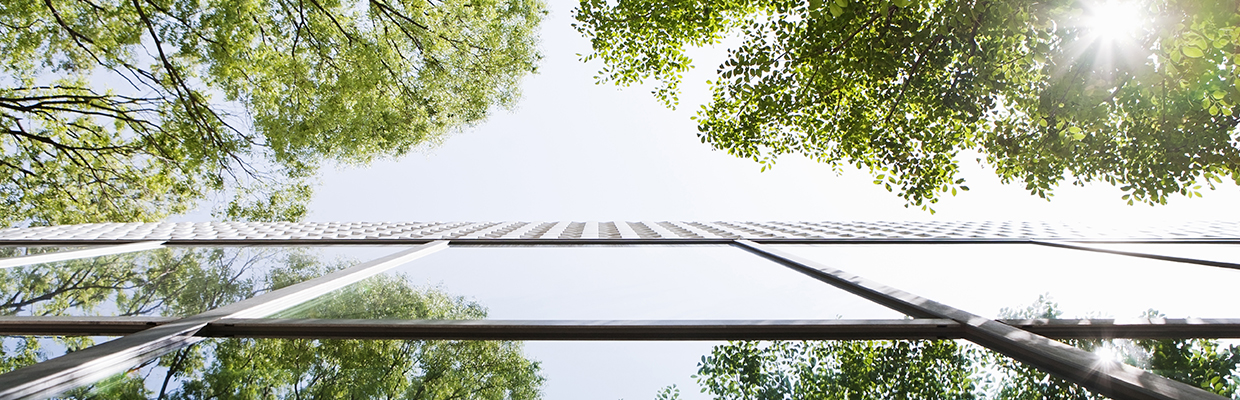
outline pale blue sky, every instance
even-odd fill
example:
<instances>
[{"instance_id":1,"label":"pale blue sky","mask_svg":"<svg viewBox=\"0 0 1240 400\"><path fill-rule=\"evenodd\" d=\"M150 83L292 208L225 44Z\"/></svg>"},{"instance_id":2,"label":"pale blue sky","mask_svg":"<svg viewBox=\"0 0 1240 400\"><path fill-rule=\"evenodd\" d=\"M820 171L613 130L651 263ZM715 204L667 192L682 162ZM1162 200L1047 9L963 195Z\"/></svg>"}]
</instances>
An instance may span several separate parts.
<instances>
[{"instance_id":1,"label":"pale blue sky","mask_svg":"<svg viewBox=\"0 0 1240 400\"><path fill-rule=\"evenodd\" d=\"M699 51L698 73L687 75L680 110L666 110L648 93L650 88L594 85L592 77L600 65L579 63L576 53L589 53L589 43L571 28L573 0L550 2L551 13L542 30L544 61L538 74L525 80L523 101L515 112L498 112L487 123L451 137L440 147L366 168L327 170L313 200L309 221L666 220L1045 220L1123 223L1184 220L1235 219L1240 190L1229 185L1200 199L1174 198L1168 207L1125 206L1117 189L1107 186L1061 188L1052 203L1029 195L1021 185L1001 186L992 172L983 170L973 161L962 163L972 191L941 201L936 215L904 207L901 199L873 184L866 172L849 170L839 177L828 167L789 156L772 170L760 173L758 164L713 151L698 140L691 116L703 100L723 48ZM697 358L708 352L713 342L528 342L529 355L544 362L548 400L593 399L653 399L658 388L676 383L686 398L703 398L689 376L696 372ZM527 302L508 303L496 294L464 286L456 289L487 303L496 311ZM1037 299L1032 296L1005 306L1022 306ZM688 257L677 257L676 262L702 262ZM445 290L454 291L454 284L445 280Z\"/></svg>"},{"instance_id":2,"label":"pale blue sky","mask_svg":"<svg viewBox=\"0 0 1240 400\"><path fill-rule=\"evenodd\" d=\"M995 176L971 160L961 164L972 191L942 201L935 216L917 209L905 209L902 200L874 184L864 171L847 170L839 177L828 167L789 156L772 170L760 173L758 164L719 153L699 142L691 116L708 93L705 81L711 78L723 48L700 50L697 73L686 76L680 110L666 110L642 86L624 89L592 83L598 64L582 64L576 54L589 52L589 43L571 28L573 0L556 0L549 4L551 12L542 29L543 62L539 74L525 79L523 100L514 112L498 111L487 123L457 134L438 147L364 168L326 169L310 208L309 221L696 220L1023 220L1078 221L1115 224L1235 218L1240 191L1231 184L1200 199L1173 198L1171 206L1128 206L1120 201L1121 192L1107 185L1061 188L1052 203L1030 196L1021 185L1001 186ZM529 355L542 361L548 380L547 399L652 399L659 388L676 382L686 398L702 398L689 376L695 372L698 357L708 352L713 342L528 342ZM520 299L521 291L499 293L484 287L508 282L455 283L455 279L439 278L446 290L478 299L498 313L530 303ZM560 311L578 318L579 304L559 298ZM681 263L705 262L692 257L668 256ZM1022 306L1037 298L1027 298L1004 306ZM405 268L432 267L414 262ZM581 267L601 266L581 261ZM823 292L835 291L823 284Z\"/></svg>"},{"instance_id":3,"label":"pale blue sky","mask_svg":"<svg viewBox=\"0 0 1240 400\"><path fill-rule=\"evenodd\" d=\"M1002 186L992 172L979 168L971 156L962 165L972 191L941 201L936 215L903 207L903 201L875 184L865 171L848 170L838 177L826 166L788 156L773 170L761 173L756 163L731 157L699 142L691 116L708 94L705 81L711 79L724 47L699 51L698 69L686 77L680 110L662 108L645 87L618 88L612 85L594 85L592 77L601 65L580 63L576 54L589 52L589 42L571 28L573 0L556 0L549 4L551 12L542 29L543 62L539 73L524 80L524 96L515 112L498 111L487 123L448 138L442 146L365 168L327 169L311 206L310 221L541 220L1002 220L1130 221L1195 219L1235 219L1234 204L1240 204L1240 192L1233 184L1195 199L1174 197L1168 207L1128 206L1120 201L1121 191L1108 185L1061 188L1051 203L1029 195L1021 184Z\"/></svg>"}]
</instances>

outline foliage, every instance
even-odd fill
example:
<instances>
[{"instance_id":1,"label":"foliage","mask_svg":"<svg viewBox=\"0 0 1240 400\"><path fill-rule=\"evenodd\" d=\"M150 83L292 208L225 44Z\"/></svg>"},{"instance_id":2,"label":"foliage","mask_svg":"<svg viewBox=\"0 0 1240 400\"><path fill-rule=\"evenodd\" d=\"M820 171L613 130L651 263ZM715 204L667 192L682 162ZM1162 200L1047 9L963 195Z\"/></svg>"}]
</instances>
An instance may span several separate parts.
<instances>
[{"instance_id":1,"label":"foliage","mask_svg":"<svg viewBox=\"0 0 1240 400\"><path fill-rule=\"evenodd\" d=\"M210 398L319 398L502 399L512 400L540 398L540 365L524 357L520 342L480 341L219 339L202 342L158 359L154 364L67 393L66 398L124 399L135 398L203 399ZM9 302L0 304L6 315L153 315L184 316L196 314L351 265L348 260L324 261L320 255L300 249L250 248L165 248L157 250L1 270L0 295ZM481 305L439 290L414 288L401 276L381 275L336 291L288 313L303 318L479 319L487 314ZM92 339L84 337L35 338L23 337L6 340L0 348L0 373L47 359L55 348L71 351L93 345ZM157 392L144 382L163 379Z\"/></svg>"},{"instance_id":2,"label":"foliage","mask_svg":"<svg viewBox=\"0 0 1240 400\"><path fill-rule=\"evenodd\" d=\"M1233 398L1240 397L1240 347L1230 346L1223 348L1218 342L1207 340L1146 340L1138 341L1139 346L1149 352L1148 367L1151 371L1178 381L1194 384L1208 391Z\"/></svg>"},{"instance_id":3,"label":"foliage","mask_svg":"<svg viewBox=\"0 0 1240 400\"><path fill-rule=\"evenodd\" d=\"M420 145L438 143L447 132L483 121L492 106L513 106L520 78L536 68L536 27L545 12L539 0L368 0L364 1L208 0L13 0L0 3L0 156L0 225L147 221L187 210L214 192L228 204L218 211L231 219L286 220L302 217L316 168L326 162L362 165L376 158L399 156Z\"/></svg>"},{"instance_id":4,"label":"foliage","mask_svg":"<svg viewBox=\"0 0 1240 400\"><path fill-rule=\"evenodd\" d=\"M242 248L163 248L154 250L11 268L0 270L0 315L64 316L69 315L101 315L134 316L151 315L182 316L191 315L246 298L272 288L268 280L281 275L307 275L319 272L313 266L288 262L312 256L278 249Z\"/></svg>"},{"instance_id":5,"label":"foliage","mask_svg":"<svg viewBox=\"0 0 1240 400\"><path fill-rule=\"evenodd\" d=\"M781 342L765 344L754 342L734 342L725 346L718 346L699 363L698 382L706 391L720 399L963 399L973 398L974 386L970 378L972 365L965 350L954 341L853 341Z\"/></svg>"},{"instance_id":6,"label":"foliage","mask_svg":"<svg viewBox=\"0 0 1240 400\"><path fill-rule=\"evenodd\" d=\"M537 363L525 359L518 342L477 341L319 340L286 339L229 339L209 343L212 362L202 371L174 372L189 378L170 399L240 398L302 398L331 399L335 398L484 399L532 399L541 396L538 389L542 381ZM421 290L410 287L400 276L379 276L341 290L296 315L305 318L469 319L486 317L481 305L436 290Z\"/></svg>"},{"instance_id":7,"label":"foliage","mask_svg":"<svg viewBox=\"0 0 1240 400\"><path fill-rule=\"evenodd\" d=\"M1124 363L1145 369L1165 377L1199 387L1224 396L1237 397L1240 393L1237 386L1240 381L1240 347L1234 346L1222 347L1217 340L1196 339L1128 340L1124 339L1102 340L1069 339L1062 342L1093 352L1105 352L1120 358ZM995 353L989 353L987 362L997 366L1004 380L998 387L997 399L1106 399L1085 389ZM1000 311L1000 318L1020 319L1029 318L1057 319L1063 314L1049 295L1042 295L1029 307L1022 309L1004 309ZM1164 318L1156 310L1148 310L1143 317L1148 318Z\"/></svg>"},{"instance_id":8,"label":"foliage","mask_svg":"<svg viewBox=\"0 0 1240 400\"><path fill-rule=\"evenodd\" d=\"M315 255L298 250L243 248L169 248L2 269L0 275L0 316L85 316L98 315L121 316L185 316L199 313L224 305L337 268L339 264L319 262ZM91 337L66 337L44 338L26 336L8 338L0 343L0 373L47 359L54 352L81 349L95 344ZM0 256L7 257L39 253L54 249L28 248L0 248ZM118 378L98 384L95 388L108 388L126 385Z\"/></svg>"},{"instance_id":9,"label":"foliage","mask_svg":"<svg viewBox=\"0 0 1240 400\"><path fill-rule=\"evenodd\" d=\"M696 115L700 140L735 156L752 159L769 168L780 155L800 154L837 169L849 165L868 170L879 184L925 210L946 193L969 189L959 176L958 156L977 153L985 157L1004 183L1023 181L1030 192L1048 199L1058 183L1106 182L1120 187L1127 202L1166 203L1169 194L1200 195L1198 181L1219 182L1225 177L1240 183L1240 95L1235 54L1240 45L1240 17L1234 2L1219 0L1138 0L1144 26L1132 35L1112 39L1086 25L1094 2L1063 0L1035 2L1012 0L618 0L581 0L576 28L591 41L594 51L582 58L604 63L598 81L627 85L650 79L657 81L656 97L674 107L681 74L693 66L685 50L735 37L740 44L730 49L712 84L713 97Z\"/></svg>"},{"instance_id":10,"label":"foliage","mask_svg":"<svg viewBox=\"0 0 1240 400\"><path fill-rule=\"evenodd\" d=\"M985 398L1001 400L1092 400L1105 398L1076 385L975 345L941 340L937 341L894 341L734 342L715 347L709 355L702 357L696 378L703 391L719 399L944 399ZM1065 340L1070 344L1088 351L1108 350L1121 357L1123 362L1232 398L1240 397L1236 386L1240 379L1240 347L1233 346L1223 349L1216 340L1194 339L1185 340ZM1057 318L1062 313L1049 297L1043 296L1027 308L1002 310L1002 318ZM679 399L679 389L669 385L656 396L661 400ZM1152 310L1146 317L1162 317Z\"/></svg>"}]
</instances>

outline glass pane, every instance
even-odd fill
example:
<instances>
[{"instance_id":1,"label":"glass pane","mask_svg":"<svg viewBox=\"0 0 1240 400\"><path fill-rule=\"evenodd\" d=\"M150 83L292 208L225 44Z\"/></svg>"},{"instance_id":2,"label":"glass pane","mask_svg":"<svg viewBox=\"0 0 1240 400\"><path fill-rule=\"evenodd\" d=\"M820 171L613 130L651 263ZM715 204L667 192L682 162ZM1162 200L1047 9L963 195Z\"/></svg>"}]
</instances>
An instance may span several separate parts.
<instances>
[{"instance_id":1,"label":"glass pane","mask_svg":"<svg viewBox=\"0 0 1240 400\"><path fill-rule=\"evenodd\" d=\"M183 316L195 314L343 267L399 251L403 247L340 247L174 247L19 267L0 269L0 315L15 316Z\"/></svg>"},{"instance_id":2,"label":"glass pane","mask_svg":"<svg viewBox=\"0 0 1240 400\"><path fill-rule=\"evenodd\" d=\"M9 258L40 254L51 253L65 251L78 250L102 246L0 246L0 258Z\"/></svg>"},{"instance_id":3,"label":"glass pane","mask_svg":"<svg viewBox=\"0 0 1240 400\"><path fill-rule=\"evenodd\" d=\"M1240 245L1218 244L1176 244L1164 243L1150 244L1146 243L1138 244L1094 243L1079 243L1080 245L1105 249L1160 255L1211 261L1224 262L1240 264Z\"/></svg>"},{"instance_id":4,"label":"glass pane","mask_svg":"<svg viewBox=\"0 0 1240 400\"><path fill-rule=\"evenodd\" d=\"M1062 318L1104 317L1129 318L1141 317L1152 309L1174 318L1192 317L1211 318L1240 317L1240 291L1233 290L1240 281L1240 270L1195 265L1084 251L1023 244L930 244L922 245L885 244L881 245L783 245L779 248L896 288L980 315L993 318L1019 311L1048 294Z\"/></svg>"},{"instance_id":5,"label":"glass pane","mask_svg":"<svg viewBox=\"0 0 1240 400\"><path fill-rule=\"evenodd\" d=\"M753 398L736 392L765 393L771 398L817 398L826 393L853 393L863 398L980 398L1105 399L1080 387L963 340L887 341L667 342L554 342L331 340L247 339L209 339L166 356L129 373L114 376L91 387L76 390L65 397L142 398L224 398L240 392L263 392L266 398L531 398L540 391L545 400L591 399L654 399L674 384L680 399ZM1235 360L1220 352L1214 363L1195 358L1191 377L1180 379L1187 370L1165 369L1154 371L1195 385L1220 376L1216 391L1229 397L1236 394ZM1108 341L1101 345L1067 341L1096 352L1103 346L1129 346L1131 341ZM1129 350L1118 348L1116 360L1132 362ZM1213 375L1199 371L1203 365L1223 371ZM1148 357L1134 364L1147 368L1153 361ZM1184 354L1202 354L1191 346Z\"/></svg>"},{"instance_id":6,"label":"glass pane","mask_svg":"<svg viewBox=\"0 0 1240 400\"><path fill-rule=\"evenodd\" d=\"M459 247L441 251L272 317L287 318L389 318L432 319L484 318L499 319L573 319L596 320L637 319L831 319L902 318L902 315L752 254L730 246L638 247ZM425 303L454 303L461 312L448 314L415 305Z\"/></svg>"},{"instance_id":7,"label":"glass pane","mask_svg":"<svg viewBox=\"0 0 1240 400\"><path fill-rule=\"evenodd\" d=\"M163 357L139 369L70 393L78 398L229 398L238 393L263 393L263 398L283 399L304 398L531 399L565 400L582 399L653 399L661 388L675 384L681 389L682 399L705 399L691 378L701 357L722 342L555 342L443 341L249 339L206 339L191 347Z\"/></svg>"},{"instance_id":8,"label":"glass pane","mask_svg":"<svg viewBox=\"0 0 1240 400\"><path fill-rule=\"evenodd\" d=\"M117 337L96 336L0 336L0 373L4 373L15 369L60 356L72 351L78 350L115 339Z\"/></svg>"}]
</instances>

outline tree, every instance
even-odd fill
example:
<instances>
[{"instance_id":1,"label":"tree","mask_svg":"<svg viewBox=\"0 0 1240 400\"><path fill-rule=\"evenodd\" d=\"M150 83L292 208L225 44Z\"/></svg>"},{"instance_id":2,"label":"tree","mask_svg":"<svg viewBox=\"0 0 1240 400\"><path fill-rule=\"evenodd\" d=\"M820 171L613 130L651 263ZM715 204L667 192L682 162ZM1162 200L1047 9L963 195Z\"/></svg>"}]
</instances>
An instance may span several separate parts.
<instances>
[{"instance_id":1,"label":"tree","mask_svg":"<svg viewBox=\"0 0 1240 400\"><path fill-rule=\"evenodd\" d=\"M343 262L323 262L316 255L303 249L249 248L181 248L168 248L11 268L0 269L0 316L45 316L189 316L244 299L259 293L301 281L347 265ZM92 337L50 337L18 336L0 339L0 373L45 360L58 351L72 351L94 345ZM0 248L0 257L34 254L56 249L36 248ZM96 387L111 388L128 381L121 378L114 378Z\"/></svg>"},{"instance_id":2,"label":"tree","mask_svg":"<svg viewBox=\"0 0 1240 400\"><path fill-rule=\"evenodd\" d=\"M846 165L867 169L879 184L925 210L944 193L968 189L959 175L958 157L975 151L991 165L1004 183L1023 181L1030 192L1048 199L1058 183L1106 182L1120 187L1127 202L1166 203L1169 194L1200 195L1199 181L1219 182L1225 177L1240 183L1240 94L1236 60L1240 38L1240 18L1235 2L1218 0L1138 0L1140 28L1121 35L1104 32L1089 20L1102 17L1101 1L1057 0L1038 2L1007 0L701 0L581 0L576 28L591 41L594 51L582 59L603 61L599 81L627 85L650 79L659 82L654 94L669 106L675 106L681 74L692 67L686 48L720 43L724 37L736 37L741 45L730 49L712 84L713 98L697 112L698 137L718 150L771 167L780 155L800 154L838 169Z\"/></svg>"},{"instance_id":3,"label":"tree","mask_svg":"<svg viewBox=\"0 0 1240 400\"><path fill-rule=\"evenodd\" d=\"M543 380L538 363L525 358L520 342L496 341L307 340L295 339L227 339L210 339L157 359L149 365L67 393L66 398L98 399L315 398L503 399L512 400L539 398ZM196 314L348 266L349 260L328 261L303 249L226 248L222 249L165 249L5 270L0 282L13 282L0 288L0 295L9 300L0 309L11 315L19 312L40 315L154 315L183 316ZM484 319L486 311L482 305L434 288L416 288L400 275L381 275L325 295L284 315L304 318ZM54 340L22 336L0 343L0 373L47 359L48 349L56 345L70 352L94 344L88 337L61 337Z\"/></svg>"},{"instance_id":4,"label":"tree","mask_svg":"<svg viewBox=\"0 0 1240 400\"><path fill-rule=\"evenodd\" d=\"M975 345L939 340L935 341L896 341L734 342L716 347L699 363L696 377L703 390L720 399L952 399L983 398L1002 400L1092 400L1105 398L1079 386ZM1107 349L1127 363L1224 396L1235 397L1240 394L1240 347L1221 348L1217 340L1073 340L1064 341L1088 351ZM1061 314L1056 304L1046 295L1027 308L1001 310L1002 318L1058 318ZM661 400L678 399L678 389L669 386L656 396ZM1162 317L1152 310L1146 317Z\"/></svg>"},{"instance_id":5,"label":"tree","mask_svg":"<svg viewBox=\"0 0 1240 400\"><path fill-rule=\"evenodd\" d=\"M213 194L228 204L217 211L225 217L264 220L290 220L303 216L316 168L325 163L364 164L378 158L400 156L420 145L439 143L448 132L483 121L493 106L512 106L517 98L519 79L536 68L536 28L545 12L539 0L368 0L364 1L216 0L12 0L0 4L0 127L0 224L60 224L105 221L149 221L187 210Z\"/></svg>"},{"instance_id":6,"label":"tree","mask_svg":"<svg viewBox=\"0 0 1240 400\"><path fill-rule=\"evenodd\" d=\"M180 371L174 359L168 377L180 376L186 379L178 392L168 394L173 399L256 398L297 398L336 399L375 398L518 400L540 398L539 364L524 358L520 342L493 341L309 340L303 339L225 339L207 344L212 361L203 371ZM402 276L380 275L327 296L296 312L297 317L311 318L468 319L485 318L486 312L480 305L435 289L413 289Z\"/></svg>"},{"instance_id":7,"label":"tree","mask_svg":"<svg viewBox=\"0 0 1240 400\"><path fill-rule=\"evenodd\" d=\"M699 384L708 392L720 399L933 399L970 399L974 397L973 366L966 351L954 341L840 341L788 342L780 341L767 344L755 342L736 342L714 348L711 355L703 357L697 376Z\"/></svg>"}]
</instances>

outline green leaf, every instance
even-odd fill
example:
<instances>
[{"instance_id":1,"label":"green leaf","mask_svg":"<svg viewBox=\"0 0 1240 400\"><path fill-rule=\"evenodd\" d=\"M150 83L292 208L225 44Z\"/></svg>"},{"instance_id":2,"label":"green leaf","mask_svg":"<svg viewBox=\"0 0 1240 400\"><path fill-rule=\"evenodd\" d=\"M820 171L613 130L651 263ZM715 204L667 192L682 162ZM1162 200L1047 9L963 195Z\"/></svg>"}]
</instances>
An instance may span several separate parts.
<instances>
[{"instance_id":1,"label":"green leaf","mask_svg":"<svg viewBox=\"0 0 1240 400\"><path fill-rule=\"evenodd\" d=\"M672 60L686 66L685 51L727 37L736 39L724 61L710 99L696 118L701 142L745 159L797 154L839 169L846 167L885 172L896 179L875 178L910 207L928 205L951 192L960 153L975 153L987 160L1003 183L1026 182L1031 195L1048 198L1060 183L1108 182L1134 193L1128 200L1160 205L1207 170L1230 176L1240 174L1240 167L1226 157L1184 157L1193 154L1234 154L1234 142L1210 138L1233 138L1238 123L1228 118L1201 118L1205 111L1229 115L1231 105L1223 103L1238 86L1227 50L1217 53L1222 59L1196 62L1220 36L1238 37L1234 12L1158 0L1147 6L1171 24L1138 32L1158 56L1108 64L1099 57L1108 49L1079 53L1079 6L1008 0L981 2L875 2L876 11L845 1L811 2L812 8L827 6L831 15L810 15L795 2L633 0L620 2L588 1L577 15L606 67L630 72L634 82L647 77L665 83L675 82L681 69L664 67ZM1191 99L1209 100L1203 106Z\"/></svg>"}]
</instances>

